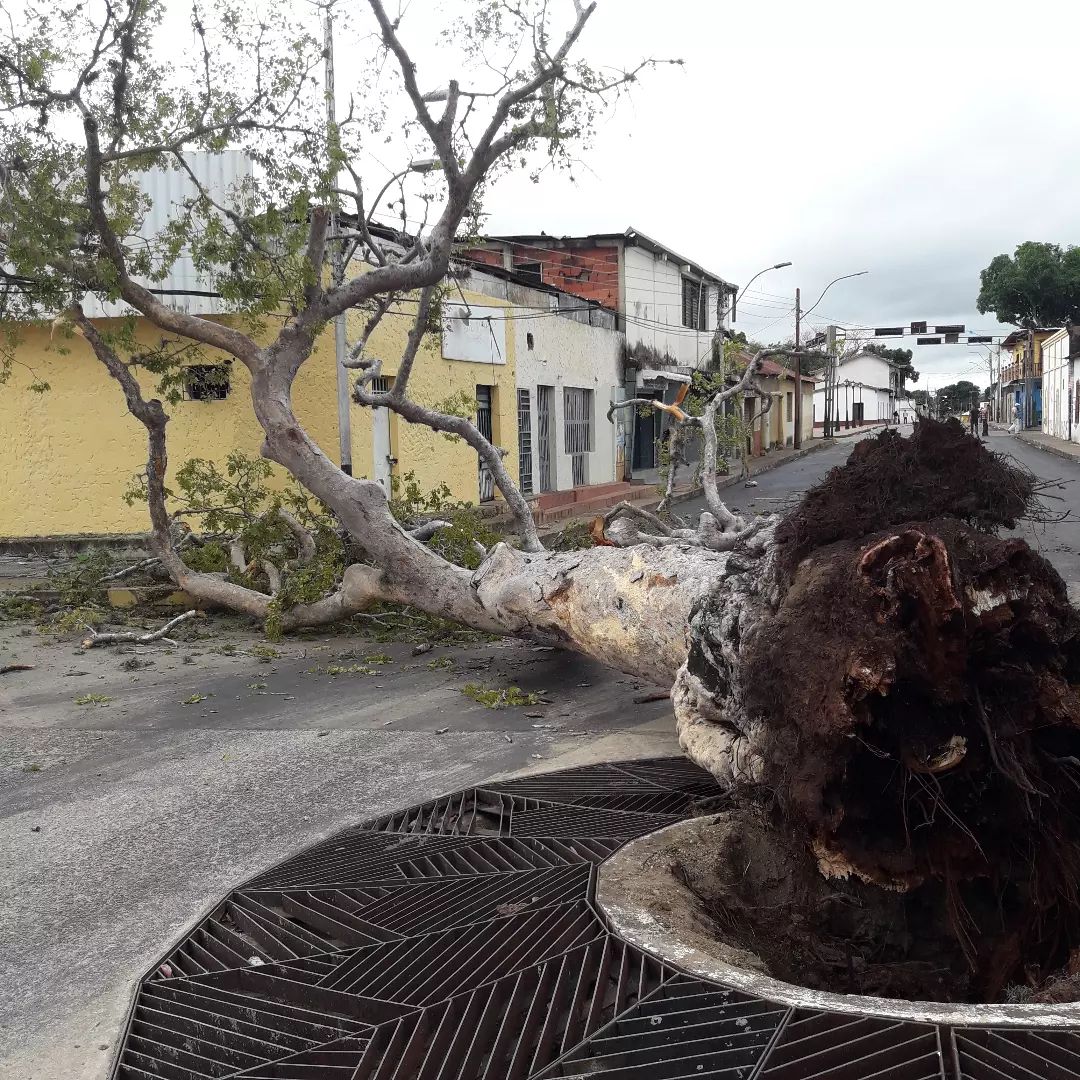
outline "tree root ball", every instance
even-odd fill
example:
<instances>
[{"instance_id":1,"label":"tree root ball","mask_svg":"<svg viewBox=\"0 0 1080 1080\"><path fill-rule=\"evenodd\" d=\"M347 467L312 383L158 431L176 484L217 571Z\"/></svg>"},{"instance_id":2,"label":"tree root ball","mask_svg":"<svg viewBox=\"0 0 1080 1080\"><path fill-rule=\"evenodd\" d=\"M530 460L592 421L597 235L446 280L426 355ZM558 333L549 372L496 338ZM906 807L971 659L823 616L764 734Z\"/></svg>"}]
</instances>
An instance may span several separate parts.
<instances>
[{"instance_id":1,"label":"tree root ball","mask_svg":"<svg viewBox=\"0 0 1080 1080\"><path fill-rule=\"evenodd\" d=\"M851 459L806 496L777 530L782 581L769 617L757 619L740 642L740 695L761 763L734 794L761 815L758 846L782 854L786 873L743 885L719 907L738 902L764 938L783 930L752 910L776 903L784 918L797 902L807 935L801 946L788 935L790 962L842 974L862 992L975 1001L996 1001L1011 987L1040 988L1080 965L1080 624L1059 574L1022 540L997 538L990 530L1014 522L1033 501L1035 481L952 424L922 423L907 441L891 433L859 445ZM728 642L708 640L707 630L692 647L688 668L721 654Z\"/></svg>"}]
</instances>

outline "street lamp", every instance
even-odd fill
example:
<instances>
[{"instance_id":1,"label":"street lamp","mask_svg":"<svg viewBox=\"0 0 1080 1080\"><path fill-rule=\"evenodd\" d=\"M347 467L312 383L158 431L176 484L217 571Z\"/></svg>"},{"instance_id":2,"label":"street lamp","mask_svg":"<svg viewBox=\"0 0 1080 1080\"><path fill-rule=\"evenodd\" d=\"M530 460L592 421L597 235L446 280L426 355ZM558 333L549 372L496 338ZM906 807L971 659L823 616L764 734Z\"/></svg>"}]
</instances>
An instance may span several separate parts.
<instances>
[{"instance_id":1,"label":"street lamp","mask_svg":"<svg viewBox=\"0 0 1080 1080\"><path fill-rule=\"evenodd\" d=\"M824 289L813 306L809 309L802 313L802 317L806 317L814 311L830 288L835 284L840 281L868 274L870 272L866 270L840 276L832 280ZM797 319L797 326L800 315L797 307L796 313Z\"/></svg>"},{"instance_id":2,"label":"street lamp","mask_svg":"<svg viewBox=\"0 0 1080 1080\"><path fill-rule=\"evenodd\" d=\"M384 195L394 183L411 173L418 173L423 174L441 170L442 164L438 158L416 159L409 163L406 168L393 175L385 184L371 204L372 213L378 208Z\"/></svg>"},{"instance_id":3,"label":"street lamp","mask_svg":"<svg viewBox=\"0 0 1080 1080\"><path fill-rule=\"evenodd\" d=\"M738 300L742 298L751 284L759 277L771 270L776 270L788 267L793 264L789 261L785 261L768 266L760 270L752 276L738 293L731 309L733 313L736 311Z\"/></svg>"},{"instance_id":4,"label":"street lamp","mask_svg":"<svg viewBox=\"0 0 1080 1080\"><path fill-rule=\"evenodd\" d=\"M795 344L796 378L794 447L797 449L802 447L802 386L800 341L801 319L814 311L831 287L839 281L864 275L870 272L865 270L840 276L830 281L810 309L803 313L800 309L800 290L796 289L795 322Z\"/></svg>"},{"instance_id":5,"label":"street lamp","mask_svg":"<svg viewBox=\"0 0 1080 1080\"><path fill-rule=\"evenodd\" d=\"M718 315L717 323L710 348L715 356L719 355L722 372L724 368L723 353L724 327L724 320L729 314L734 322L737 316L737 308L738 300L742 298L751 284L758 278L767 272L788 267L793 264L789 261L784 261L764 267L752 276L732 300L730 306L722 310L718 301L717 310ZM703 354L702 359L709 354Z\"/></svg>"}]
</instances>

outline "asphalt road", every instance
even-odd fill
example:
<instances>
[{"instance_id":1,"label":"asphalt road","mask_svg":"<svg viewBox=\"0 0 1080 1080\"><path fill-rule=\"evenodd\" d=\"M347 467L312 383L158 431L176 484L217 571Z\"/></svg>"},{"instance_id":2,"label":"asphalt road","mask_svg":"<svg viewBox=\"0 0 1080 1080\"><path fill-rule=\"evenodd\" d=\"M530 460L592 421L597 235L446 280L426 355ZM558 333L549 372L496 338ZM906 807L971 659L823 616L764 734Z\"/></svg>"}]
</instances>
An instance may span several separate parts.
<instances>
[{"instance_id":1,"label":"asphalt road","mask_svg":"<svg viewBox=\"0 0 1080 1080\"><path fill-rule=\"evenodd\" d=\"M322 837L363 819L507 772L596 760L678 752L668 702L633 704L642 685L575 656L506 641L468 648L440 648L414 659L408 646L358 644L343 638L284 645L279 659L252 655L253 642L194 642L174 651L148 646L137 654L146 665L135 672L121 666L132 654L46 643L10 624L0 625L0 663L34 663L34 670L3 675L0 693L0 1077L10 1080L98 1080L106 1075L135 981L181 933L231 887ZM486 687L516 685L550 702L501 710L486 709L460 693L469 680ZM102 703L75 704L90 695L108 699ZM390 656L390 662L370 664L369 655Z\"/></svg>"},{"instance_id":2,"label":"asphalt road","mask_svg":"<svg viewBox=\"0 0 1080 1080\"><path fill-rule=\"evenodd\" d=\"M151 664L134 672L120 667L124 656L104 650L78 653L71 643L48 645L10 625L0 626L0 662L34 662L36 670L3 676L0 695L0 1076L8 1080L96 1080L106 1075L134 981L207 909L235 884L330 833L365 818L516 769L562 767L580 761L676 752L668 703L634 705L635 682L576 657L504 643L465 649L438 649L418 659L402 646L370 646L393 659L370 673L327 674L330 666L370 668L363 655L341 656L354 643L339 638L286 646L281 657L262 663L246 642L230 652L199 642L170 653L150 646L139 654ZM852 444L845 441L761 475L756 487L733 486L723 493L739 510L776 510L847 458ZM1073 520L1018 530L1048 557L1080 596L1080 485L1068 483L1056 491ZM493 712L471 702L459 692L469 680L489 686L513 683L547 698L549 704ZM993 448L1011 453L1044 479L1076 480L1080 468L1001 434L990 437ZM76 705L74 699L93 693L109 699L105 704ZM428 665L449 657L453 666Z\"/></svg>"}]
</instances>

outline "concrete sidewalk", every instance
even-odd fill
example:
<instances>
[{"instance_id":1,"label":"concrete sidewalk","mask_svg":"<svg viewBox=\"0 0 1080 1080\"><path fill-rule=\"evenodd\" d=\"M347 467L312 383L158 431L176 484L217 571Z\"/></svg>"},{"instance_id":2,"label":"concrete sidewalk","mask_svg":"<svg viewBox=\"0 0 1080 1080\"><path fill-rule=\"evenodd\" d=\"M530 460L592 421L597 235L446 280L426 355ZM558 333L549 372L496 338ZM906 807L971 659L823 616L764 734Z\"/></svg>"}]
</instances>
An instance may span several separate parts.
<instances>
[{"instance_id":1,"label":"concrete sidewalk","mask_svg":"<svg viewBox=\"0 0 1080 1080\"><path fill-rule=\"evenodd\" d=\"M1036 430L1027 430L1014 434L1013 437L1026 444L1063 459L1075 462L1080 462L1080 445Z\"/></svg>"}]
</instances>

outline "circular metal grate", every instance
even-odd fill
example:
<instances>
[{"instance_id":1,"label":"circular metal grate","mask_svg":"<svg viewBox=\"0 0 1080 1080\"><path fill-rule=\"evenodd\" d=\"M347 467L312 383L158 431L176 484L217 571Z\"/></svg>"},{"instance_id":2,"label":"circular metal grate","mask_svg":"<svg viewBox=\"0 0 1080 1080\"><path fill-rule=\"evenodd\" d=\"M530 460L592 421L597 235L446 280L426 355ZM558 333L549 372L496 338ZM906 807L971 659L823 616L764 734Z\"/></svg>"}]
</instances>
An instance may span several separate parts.
<instances>
[{"instance_id":1,"label":"circular metal grate","mask_svg":"<svg viewBox=\"0 0 1080 1080\"><path fill-rule=\"evenodd\" d=\"M680 758L591 766L472 788L365 823L308 849L235 890L142 981L113 1076L122 1080L541 1080L602 1075L607 1080L819 1080L1061 1080L1080 1076L1080 1033L1065 1029L959 1028L792 1008L680 972L618 939L593 906L596 867L626 841L719 806L719 790L708 775Z\"/></svg>"}]
</instances>

